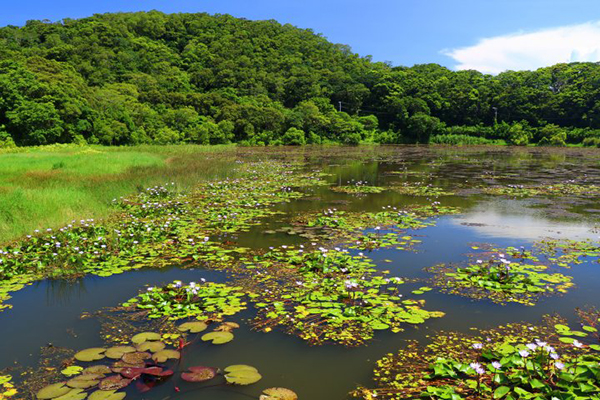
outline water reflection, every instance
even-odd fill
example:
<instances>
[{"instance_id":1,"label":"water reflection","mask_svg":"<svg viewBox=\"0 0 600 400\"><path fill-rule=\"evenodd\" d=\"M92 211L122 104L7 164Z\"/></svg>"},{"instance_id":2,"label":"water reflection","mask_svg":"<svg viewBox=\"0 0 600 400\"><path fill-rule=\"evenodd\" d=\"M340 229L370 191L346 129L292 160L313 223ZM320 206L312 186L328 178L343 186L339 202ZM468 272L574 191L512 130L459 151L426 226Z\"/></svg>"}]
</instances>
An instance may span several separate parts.
<instances>
[{"instance_id":1,"label":"water reflection","mask_svg":"<svg viewBox=\"0 0 600 400\"><path fill-rule=\"evenodd\" d=\"M488 201L479 204L464 214L452 219L454 224L468 227L484 237L521 239L522 240L533 241L545 238L552 238L563 239L567 238L576 239L598 239L598 234L593 232L594 225L582 220L571 221L567 220L549 219L544 211L525 207L526 202L521 200L508 200L504 201Z\"/></svg>"}]
</instances>

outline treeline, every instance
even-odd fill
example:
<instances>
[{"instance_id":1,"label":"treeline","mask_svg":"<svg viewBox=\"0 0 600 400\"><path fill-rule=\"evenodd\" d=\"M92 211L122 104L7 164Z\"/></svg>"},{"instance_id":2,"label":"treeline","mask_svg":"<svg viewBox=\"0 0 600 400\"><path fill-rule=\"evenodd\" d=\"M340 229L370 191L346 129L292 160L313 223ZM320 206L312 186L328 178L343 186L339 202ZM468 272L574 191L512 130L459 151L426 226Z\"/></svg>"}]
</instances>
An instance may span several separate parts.
<instances>
[{"instance_id":1,"label":"treeline","mask_svg":"<svg viewBox=\"0 0 600 400\"><path fill-rule=\"evenodd\" d=\"M348 46L333 44L314 32L271 21L250 21L225 15L191 14L166 14L154 12L105 14L79 20L47 21L28 21L24 27L0 27L0 146L81 143L116 145L151 143L186 143L217 144L234 142L251 145L323 143L332 142L351 144L362 142L395 143L494 143L562 145L566 143L600 144L600 65L593 63L561 64L535 71L507 72L492 77L475 71L452 71L435 64L395 67L353 54Z\"/></svg>"}]
</instances>

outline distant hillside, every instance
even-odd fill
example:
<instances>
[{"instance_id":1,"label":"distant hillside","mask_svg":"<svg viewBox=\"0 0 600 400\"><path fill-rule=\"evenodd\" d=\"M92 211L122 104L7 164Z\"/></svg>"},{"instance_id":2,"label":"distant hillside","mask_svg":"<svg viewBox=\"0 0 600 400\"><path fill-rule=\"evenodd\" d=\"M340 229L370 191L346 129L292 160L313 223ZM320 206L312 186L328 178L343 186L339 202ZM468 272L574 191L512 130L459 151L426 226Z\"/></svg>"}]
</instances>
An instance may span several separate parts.
<instances>
[{"instance_id":1,"label":"distant hillside","mask_svg":"<svg viewBox=\"0 0 600 400\"><path fill-rule=\"evenodd\" d=\"M480 141L499 139L520 145L531 141L552 144L579 143L586 137L594 139L600 126L600 65L592 63L562 64L532 72L507 72L494 77L473 71L454 72L435 64L395 68L352 53L348 46L333 44L314 32L271 21L250 21L225 15L191 14L167 14L152 12L95 15L89 18L56 22L30 21L23 27L0 27L0 144L32 145L83 141L110 145L191 142L195 143L296 144L329 142L354 143L365 141L388 143L428 142L431 136L450 138L471 137Z\"/></svg>"}]
</instances>

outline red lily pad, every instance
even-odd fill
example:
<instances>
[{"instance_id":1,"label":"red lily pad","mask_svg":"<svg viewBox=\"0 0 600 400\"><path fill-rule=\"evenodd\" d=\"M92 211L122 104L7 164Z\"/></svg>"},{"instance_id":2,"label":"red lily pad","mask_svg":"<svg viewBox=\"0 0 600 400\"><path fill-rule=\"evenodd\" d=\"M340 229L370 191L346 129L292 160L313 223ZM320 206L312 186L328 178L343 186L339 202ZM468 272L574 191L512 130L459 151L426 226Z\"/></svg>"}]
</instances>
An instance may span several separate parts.
<instances>
[{"instance_id":1,"label":"red lily pad","mask_svg":"<svg viewBox=\"0 0 600 400\"><path fill-rule=\"evenodd\" d=\"M218 369L213 367L196 366L194 367L190 367L187 369L191 372L186 372L182 373L181 377L184 381L191 382L202 382L210 380L214 378L218 374Z\"/></svg>"}]
</instances>

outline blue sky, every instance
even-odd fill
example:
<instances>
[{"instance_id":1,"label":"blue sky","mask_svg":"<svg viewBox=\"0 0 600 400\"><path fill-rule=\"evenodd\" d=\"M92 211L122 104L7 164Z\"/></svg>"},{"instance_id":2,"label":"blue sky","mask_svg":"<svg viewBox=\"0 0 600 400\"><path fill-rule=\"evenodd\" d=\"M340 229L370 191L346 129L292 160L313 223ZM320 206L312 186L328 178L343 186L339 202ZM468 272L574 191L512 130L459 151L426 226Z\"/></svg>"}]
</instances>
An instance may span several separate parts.
<instances>
[{"instance_id":1,"label":"blue sky","mask_svg":"<svg viewBox=\"0 0 600 400\"><path fill-rule=\"evenodd\" d=\"M225 13L250 19L271 19L305 28L311 28L334 42L348 44L361 55L372 55L375 61L389 61L396 65L411 65L419 63L434 62L456 69L477 69L485 72L496 73L506 69L530 69L559 62L572 61L600 61L600 8L597 0L347 0L87 0L3 0L0 25L21 25L30 19L48 19L55 21L66 17L77 18L105 12L150 10L155 9L169 13L178 12L194 12Z\"/></svg>"}]
</instances>

